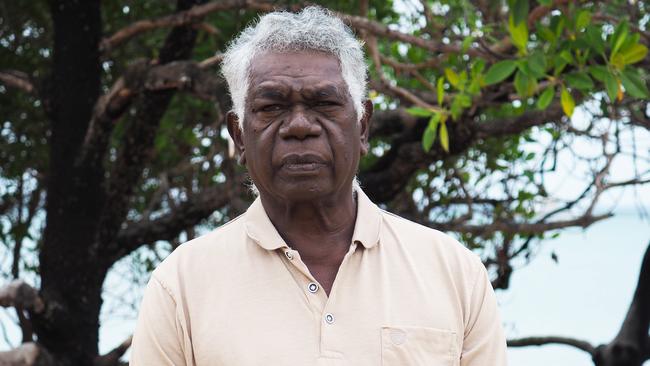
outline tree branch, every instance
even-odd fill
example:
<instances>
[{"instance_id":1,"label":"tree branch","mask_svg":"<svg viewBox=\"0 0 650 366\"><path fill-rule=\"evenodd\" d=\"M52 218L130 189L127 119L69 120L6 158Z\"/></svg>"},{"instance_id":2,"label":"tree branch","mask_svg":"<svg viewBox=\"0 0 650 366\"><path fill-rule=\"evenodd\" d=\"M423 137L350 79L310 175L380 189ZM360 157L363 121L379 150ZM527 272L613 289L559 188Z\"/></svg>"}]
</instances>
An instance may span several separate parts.
<instances>
[{"instance_id":1,"label":"tree branch","mask_svg":"<svg viewBox=\"0 0 650 366\"><path fill-rule=\"evenodd\" d=\"M23 72L15 70L4 70L0 72L0 81L7 86L22 90L27 93L32 94L35 92L35 88L32 82L27 74Z\"/></svg>"},{"instance_id":2,"label":"tree branch","mask_svg":"<svg viewBox=\"0 0 650 366\"><path fill-rule=\"evenodd\" d=\"M534 234L571 227L580 227L585 228L596 222L612 217L614 214L608 214L593 216L588 213L578 218L573 219L548 222L543 222L527 223L511 221L496 221L487 225L476 225L460 223L427 223L432 226L441 231L451 231L471 234L479 236L488 236L496 232L509 233L513 234L518 233L525 233Z\"/></svg>"},{"instance_id":3,"label":"tree branch","mask_svg":"<svg viewBox=\"0 0 650 366\"><path fill-rule=\"evenodd\" d=\"M170 89L163 90L146 90L138 95L136 112L125 128L125 139L117 153L116 159L110 170L109 178L106 184L106 198L103 205L102 212L98 225L99 229L94 250L99 252L101 258L114 258L113 251L118 250L112 246L129 209L129 203L135 186L142 176L142 171L151 159L153 155L153 146L155 137L160 121L171 101L174 91ZM197 31L191 27L185 26L174 27L168 35L160 51L159 64L163 65L189 58L193 49L196 38ZM182 12L195 6L196 0L178 0L177 9Z\"/></svg>"},{"instance_id":4,"label":"tree branch","mask_svg":"<svg viewBox=\"0 0 650 366\"><path fill-rule=\"evenodd\" d=\"M130 348L132 341L132 336L130 336L125 340L118 346L105 355L99 356L95 359L93 366L116 366L120 364L120 359L126 352Z\"/></svg>"},{"instance_id":5,"label":"tree branch","mask_svg":"<svg viewBox=\"0 0 650 366\"><path fill-rule=\"evenodd\" d=\"M508 347L516 347L539 346L551 344L560 344L574 347L584 351L593 356L595 348L590 343L585 341L567 337L551 336L546 336L544 337L529 337L517 339L512 339L507 341Z\"/></svg>"},{"instance_id":6,"label":"tree branch","mask_svg":"<svg viewBox=\"0 0 650 366\"><path fill-rule=\"evenodd\" d=\"M43 311L45 306L36 289L33 288L22 280L14 280L4 287L0 287L0 306L5 307L19 307L23 309L28 310L34 313L39 313Z\"/></svg>"},{"instance_id":7,"label":"tree branch","mask_svg":"<svg viewBox=\"0 0 650 366\"><path fill-rule=\"evenodd\" d=\"M196 225L215 211L227 205L232 205L242 194L241 181L208 188L199 193L189 197L186 201L182 203L171 212L152 221L145 217L142 221L130 223L119 232L115 241L115 248L118 258L124 256L144 244L160 241L168 241L174 239L183 231Z\"/></svg>"},{"instance_id":8,"label":"tree branch","mask_svg":"<svg viewBox=\"0 0 650 366\"><path fill-rule=\"evenodd\" d=\"M520 133L532 127L560 121L563 115L561 108L558 103L554 103L544 111L530 111L516 117L483 121L475 120L467 116L462 120L448 124L450 147L449 154L443 150L436 144L429 153L425 153L421 146L421 137L426 125L426 119L421 119L411 128L404 128L400 134L391 141L391 149L372 166L359 174L360 181L366 188L366 192L373 201L381 203L388 201L402 190L416 170L421 168L434 161L446 159L461 154L480 139L505 136Z\"/></svg>"},{"instance_id":9,"label":"tree branch","mask_svg":"<svg viewBox=\"0 0 650 366\"><path fill-rule=\"evenodd\" d=\"M44 348L32 342L22 344L18 347L12 350L4 352L0 352L0 366L54 366L55 364L53 359Z\"/></svg>"},{"instance_id":10,"label":"tree branch","mask_svg":"<svg viewBox=\"0 0 650 366\"><path fill-rule=\"evenodd\" d=\"M199 22L206 16L212 13L220 11L245 8L263 11L270 11L274 9L270 2L266 1L240 0L227 0L223 1L215 1L201 5L197 5L187 10L183 11L157 19L143 20L138 21L118 31L109 37L102 40L100 44L100 50L104 53L110 52L114 48L140 34L152 30L162 28L182 26Z\"/></svg>"},{"instance_id":11,"label":"tree branch","mask_svg":"<svg viewBox=\"0 0 650 366\"><path fill-rule=\"evenodd\" d=\"M199 98L223 103L223 99L227 97L225 82L216 73L205 70L221 61L222 55L217 55L198 63L191 61L178 61L157 65L146 60L140 60L128 67L124 75L115 82L109 91L98 100L85 140L82 151L77 160L78 165L89 165L100 164L104 157L111 133L117 119L121 117L137 96L145 92L168 91L180 91L187 92Z\"/></svg>"}]
</instances>

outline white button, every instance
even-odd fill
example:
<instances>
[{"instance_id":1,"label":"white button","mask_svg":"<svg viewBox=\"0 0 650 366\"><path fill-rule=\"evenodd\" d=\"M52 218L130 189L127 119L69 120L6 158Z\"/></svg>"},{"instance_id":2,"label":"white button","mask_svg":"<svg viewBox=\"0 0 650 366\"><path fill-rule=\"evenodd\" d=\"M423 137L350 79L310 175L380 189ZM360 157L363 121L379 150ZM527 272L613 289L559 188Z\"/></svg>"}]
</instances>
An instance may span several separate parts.
<instances>
[{"instance_id":1,"label":"white button","mask_svg":"<svg viewBox=\"0 0 650 366\"><path fill-rule=\"evenodd\" d=\"M285 256L288 258L286 259L292 260L293 258L293 256L290 251L286 251L285 254Z\"/></svg>"},{"instance_id":2,"label":"white button","mask_svg":"<svg viewBox=\"0 0 650 366\"><path fill-rule=\"evenodd\" d=\"M334 317L331 313L327 313L325 316L325 320L328 324L332 324L334 321Z\"/></svg>"},{"instance_id":3,"label":"white button","mask_svg":"<svg viewBox=\"0 0 650 366\"><path fill-rule=\"evenodd\" d=\"M308 291L312 293L316 293L318 291L319 287L317 283L312 282L308 284Z\"/></svg>"}]
</instances>

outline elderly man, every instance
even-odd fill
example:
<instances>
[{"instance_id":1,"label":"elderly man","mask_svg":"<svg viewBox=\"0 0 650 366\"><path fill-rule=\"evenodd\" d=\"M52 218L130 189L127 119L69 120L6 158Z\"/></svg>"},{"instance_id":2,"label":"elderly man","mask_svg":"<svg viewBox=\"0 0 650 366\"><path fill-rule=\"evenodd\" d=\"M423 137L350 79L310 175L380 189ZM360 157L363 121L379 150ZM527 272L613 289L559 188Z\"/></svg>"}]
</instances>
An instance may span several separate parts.
<instances>
[{"instance_id":1,"label":"elderly man","mask_svg":"<svg viewBox=\"0 0 650 366\"><path fill-rule=\"evenodd\" d=\"M505 342L493 293L484 267L477 257L448 236L378 209L354 182L360 157L367 153L372 104L366 98L366 68L361 45L343 23L323 9L311 7L298 14L279 12L263 16L256 25L246 29L232 44L224 57L223 68L235 109L227 116L229 132L259 194L246 213L208 234L179 247L153 273L145 293L133 342L131 366L178 365L251 366L255 365L452 366L505 366Z\"/></svg>"}]
</instances>

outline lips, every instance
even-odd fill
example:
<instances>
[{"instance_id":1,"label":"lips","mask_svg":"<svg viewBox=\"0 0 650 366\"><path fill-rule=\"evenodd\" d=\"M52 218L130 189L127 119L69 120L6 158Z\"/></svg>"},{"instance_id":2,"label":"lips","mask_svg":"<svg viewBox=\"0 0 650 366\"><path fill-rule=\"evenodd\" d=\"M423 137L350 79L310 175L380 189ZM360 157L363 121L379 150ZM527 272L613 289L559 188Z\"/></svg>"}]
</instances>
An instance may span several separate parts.
<instances>
[{"instance_id":1,"label":"lips","mask_svg":"<svg viewBox=\"0 0 650 366\"><path fill-rule=\"evenodd\" d=\"M315 154L308 153L306 154L290 154L283 157L280 162L282 168L290 172L300 173L303 172L307 173L310 172L316 172L321 168L327 165L327 160L320 156Z\"/></svg>"}]
</instances>

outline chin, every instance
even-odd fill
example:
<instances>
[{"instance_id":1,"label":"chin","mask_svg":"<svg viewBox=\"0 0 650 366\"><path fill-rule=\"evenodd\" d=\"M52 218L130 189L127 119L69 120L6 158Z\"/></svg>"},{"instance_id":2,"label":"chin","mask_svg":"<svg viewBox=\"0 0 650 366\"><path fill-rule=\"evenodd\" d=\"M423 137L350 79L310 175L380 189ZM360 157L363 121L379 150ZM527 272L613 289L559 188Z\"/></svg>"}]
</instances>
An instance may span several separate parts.
<instances>
[{"instance_id":1,"label":"chin","mask_svg":"<svg viewBox=\"0 0 650 366\"><path fill-rule=\"evenodd\" d=\"M296 201L306 201L316 199L327 195L332 191L316 185L304 184L299 183L291 187L287 187L283 190L285 194L283 194L287 200Z\"/></svg>"}]
</instances>

